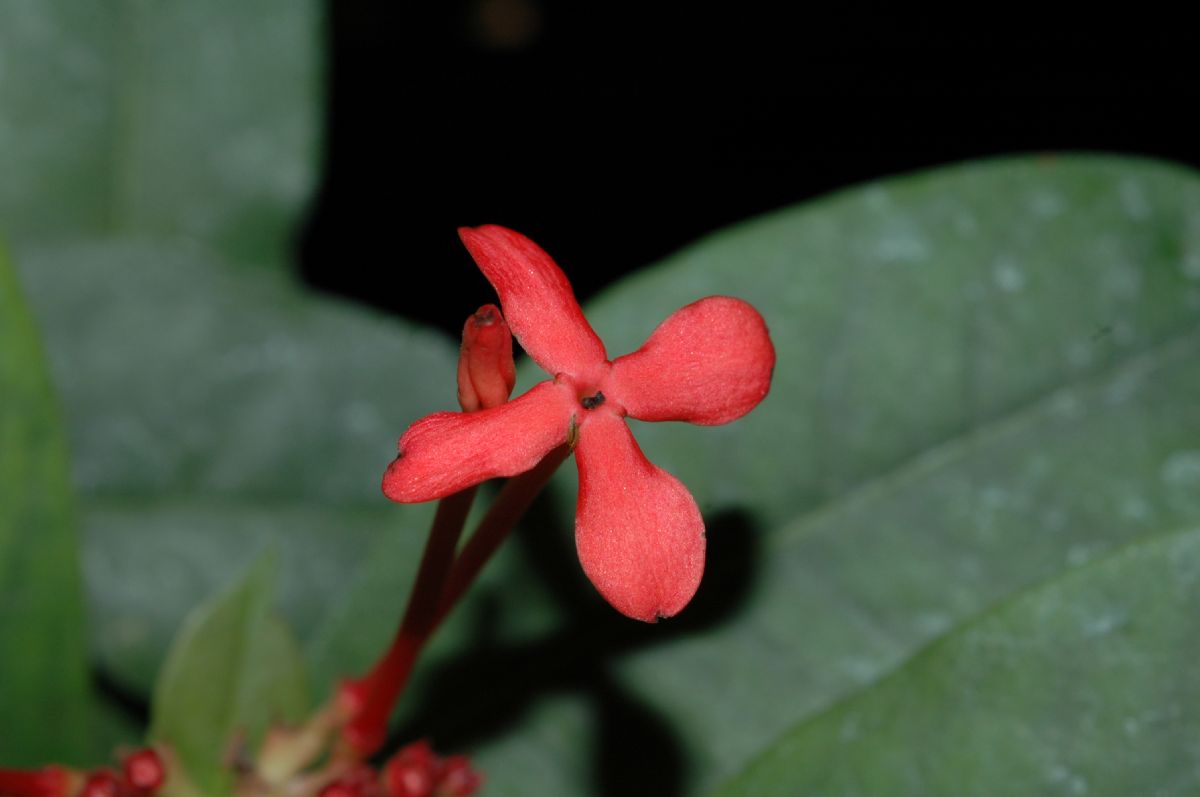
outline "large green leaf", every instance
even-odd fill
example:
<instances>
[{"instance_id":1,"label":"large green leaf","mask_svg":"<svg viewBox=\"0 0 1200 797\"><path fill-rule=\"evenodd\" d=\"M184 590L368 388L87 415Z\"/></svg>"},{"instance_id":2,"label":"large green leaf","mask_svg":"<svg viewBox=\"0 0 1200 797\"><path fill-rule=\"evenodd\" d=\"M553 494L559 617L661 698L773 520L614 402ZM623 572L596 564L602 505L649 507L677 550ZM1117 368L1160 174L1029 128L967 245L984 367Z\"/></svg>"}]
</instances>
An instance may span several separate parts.
<instances>
[{"instance_id":1,"label":"large green leaf","mask_svg":"<svg viewBox=\"0 0 1200 797\"><path fill-rule=\"evenodd\" d=\"M666 314L701 295L739 295L763 310L777 345L779 362L771 395L748 420L707 432L668 423L640 425L638 438L713 508L737 504L751 509L769 527L818 507L895 468L938 443L963 436L1082 378L1112 369L1138 352L1193 328L1200 317L1200 184L1193 173L1171 165L1116 157L1062 156L971 163L864 186L720 232L630 279L589 307L589 316L614 355L634 349Z\"/></svg>"},{"instance_id":2,"label":"large green leaf","mask_svg":"<svg viewBox=\"0 0 1200 797\"><path fill-rule=\"evenodd\" d=\"M0 764L34 766L53 760L69 760L79 763L87 751L88 707L84 630L73 496L69 484L65 442L37 337L5 252L0 247L0 719Z\"/></svg>"},{"instance_id":3,"label":"large green leaf","mask_svg":"<svg viewBox=\"0 0 1200 797\"><path fill-rule=\"evenodd\" d=\"M416 718L474 746L497 794L615 791L702 793L741 768L778 735L894 669L922 645L1009 595L1156 529L1200 522L1200 234L1200 180L1168 165L1112 158L1070 157L971 164L856 189L718 234L618 287L596 302L588 314L614 354L630 350L673 308L712 292L745 296L763 310L779 351L773 394L747 419L720 429L638 423L635 430L650 458L681 476L710 518L710 562L696 605L662 628L633 629L581 611L558 632L558 655L538 657L540 646L515 644L486 651L494 662L527 655L526 668L507 677L479 654L433 674L441 700L456 700L453 712L431 706ZM569 468L558 487L552 530L528 535L564 541L539 562L561 601L599 601L579 575L569 547L574 477ZM564 755L555 737L592 741L591 753ZM629 736L633 721L655 732ZM645 760L658 761L647 781Z\"/></svg>"},{"instance_id":4,"label":"large green leaf","mask_svg":"<svg viewBox=\"0 0 1200 797\"><path fill-rule=\"evenodd\" d=\"M283 610L304 639L337 603L376 540L389 537L395 569L408 574L419 554L430 515L428 506L401 510L379 493L380 473L395 451L395 439L412 418L454 404L456 350L443 337L308 296L269 272L237 271L197 248L134 242L103 242L31 250L21 265L69 415L75 479L80 490L85 526L84 566L96 630L92 639L104 666L124 687L146 694L180 619L202 599L227 585L244 564L273 542L280 548ZM376 596L398 609L403 595Z\"/></svg>"},{"instance_id":5,"label":"large green leaf","mask_svg":"<svg viewBox=\"0 0 1200 797\"><path fill-rule=\"evenodd\" d=\"M308 707L306 677L299 649L289 631L271 610L275 569L270 556L265 556L241 582L192 612L175 642L156 685L150 739L171 746L190 779L207 796L229 793L233 780L228 762L231 745L237 739L253 754L271 724L299 722Z\"/></svg>"},{"instance_id":6,"label":"large green leaf","mask_svg":"<svg viewBox=\"0 0 1200 797\"><path fill-rule=\"evenodd\" d=\"M201 3L167 3L150 0L116 0L81 5L60 0L15 0L0 5L0 154L4 176L0 184L0 226L19 249L31 241L53 241L108 232L170 234L198 238L235 261L284 263L299 208L314 181L318 115L318 8L316 2L219 0Z\"/></svg>"},{"instance_id":7,"label":"large green leaf","mask_svg":"<svg viewBox=\"0 0 1200 797\"><path fill-rule=\"evenodd\" d=\"M767 797L774 795L908 795L955 794L1194 795L1200 788L1195 742L1200 726L1200 529L1130 546L1005 603L921 652L891 676L788 733L719 794Z\"/></svg>"}]
</instances>

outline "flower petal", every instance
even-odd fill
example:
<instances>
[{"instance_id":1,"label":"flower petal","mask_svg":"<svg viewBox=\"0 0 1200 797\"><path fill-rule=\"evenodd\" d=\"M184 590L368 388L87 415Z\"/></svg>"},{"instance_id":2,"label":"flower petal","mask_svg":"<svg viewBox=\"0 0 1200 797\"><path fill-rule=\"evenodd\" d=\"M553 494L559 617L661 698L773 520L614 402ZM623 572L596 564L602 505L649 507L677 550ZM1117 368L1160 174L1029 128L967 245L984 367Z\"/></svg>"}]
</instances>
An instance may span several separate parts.
<instances>
[{"instance_id":1,"label":"flower petal","mask_svg":"<svg viewBox=\"0 0 1200 797\"><path fill-rule=\"evenodd\" d=\"M516 475L532 468L551 450L566 441L574 402L570 390L546 380L515 400L493 408L467 413L440 412L423 418L412 425L399 440L399 455L388 467L383 479L383 491L391 500L403 503L416 503L441 498L491 478Z\"/></svg>"},{"instance_id":2,"label":"flower petal","mask_svg":"<svg viewBox=\"0 0 1200 797\"><path fill-rule=\"evenodd\" d=\"M546 252L525 236L500 226L488 225L476 228L459 228L460 236L481 270L497 291L508 326L531 357L552 376L561 373L577 374L606 361L607 355L603 344L583 315L567 278Z\"/></svg>"},{"instance_id":3,"label":"flower petal","mask_svg":"<svg viewBox=\"0 0 1200 797\"><path fill-rule=\"evenodd\" d=\"M576 453L580 479L576 525L577 550L585 573L603 596L622 614L648 622L678 613L693 597L704 570L705 544L703 519L691 494L674 476L648 462L623 419L610 412L590 412L580 430Z\"/></svg>"},{"instance_id":4,"label":"flower petal","mask_svg":"<svg viewBox=\"0 0 1200 797\"><path fill-rule=\"evenodd\" d=\"M639 350L614 361L609 379L610 391L630 416L647 421L681 420L704 425L716 425L734 420L752 410L768 393L775 361L775 351L762 316L748 303L731 297L712 296L683 307L664 320Z\"/></svg>"}]
</instances>

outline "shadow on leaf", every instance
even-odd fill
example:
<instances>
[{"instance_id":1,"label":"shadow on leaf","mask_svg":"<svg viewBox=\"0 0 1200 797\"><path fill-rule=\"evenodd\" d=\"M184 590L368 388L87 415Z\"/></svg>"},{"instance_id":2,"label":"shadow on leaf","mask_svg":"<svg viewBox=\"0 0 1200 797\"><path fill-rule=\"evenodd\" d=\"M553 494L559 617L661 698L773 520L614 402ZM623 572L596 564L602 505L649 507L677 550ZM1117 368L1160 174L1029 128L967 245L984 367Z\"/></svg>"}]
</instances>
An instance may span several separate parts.
<instances>
[{"instance_id":1,"label":"shadow on leaf","mask_svg":"<svg viewBox=\"0 0 1200 797\"><path fill-rule=\"evenodd\" d=\"M495 626L496 594L482 594L474 619L472 646L430 671L425 691L410 696L414 701L394 737L394 742L430 735L443 750L468 749L511 731L540 699L555 695L583 696L590 710L595 742L591 752L593 776L592 793L601 797L644 794L665 797L684 794L688 783L688 756L676 727L640 695L624 686L613 667L625 656L688 635L706 633L734 619L744 606L759 570L761 536L749 513L735 508L706 518L708 543L706 572L696 597L679 616L656 624L643 624L620 615L604 602L582 575L575 554L570 520L556 516L554 502L543 498L536 503L512 541L569 618L557 630L537 640L515 644L498 642L489 629Z\"/></svg>"}]
</instances>

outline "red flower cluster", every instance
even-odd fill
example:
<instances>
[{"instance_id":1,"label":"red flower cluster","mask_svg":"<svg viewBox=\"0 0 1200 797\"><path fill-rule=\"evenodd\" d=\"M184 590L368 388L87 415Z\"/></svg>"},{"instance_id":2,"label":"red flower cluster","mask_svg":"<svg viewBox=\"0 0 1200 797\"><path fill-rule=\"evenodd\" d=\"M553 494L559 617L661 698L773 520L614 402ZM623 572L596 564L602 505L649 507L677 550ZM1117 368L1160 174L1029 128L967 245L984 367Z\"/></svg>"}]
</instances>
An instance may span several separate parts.
<instances>
[{"instance_id":1,"label":"red flower cluster","mask_svg":"<svg viewBox=\"0 0 1200 797\"><path fill-rule=\"evenodd\" d=\"M761 315L745 301L723 296L707 297L681 309L666 319L637 351L610 361L604 346L583 315L565 275L543 250L519 233L497 226L460 229L462 240L498 294L507 324L531 358L552 377L511 402L476 412L434 414L415 422L399 441L399 455L384 474L383 491L394 501L409 503L440 499L491 478L513 476L529 470L551 451L565 443L573 447L580 476L575 540L582 568L602 595L623 614L646 621L677 614L691 599L703 574L705 552L704 525L694 498L676 478L646 460L624 418L715 425L735 420L755 408L769 390L776 355Z\"/></svg>"}]
</instances>

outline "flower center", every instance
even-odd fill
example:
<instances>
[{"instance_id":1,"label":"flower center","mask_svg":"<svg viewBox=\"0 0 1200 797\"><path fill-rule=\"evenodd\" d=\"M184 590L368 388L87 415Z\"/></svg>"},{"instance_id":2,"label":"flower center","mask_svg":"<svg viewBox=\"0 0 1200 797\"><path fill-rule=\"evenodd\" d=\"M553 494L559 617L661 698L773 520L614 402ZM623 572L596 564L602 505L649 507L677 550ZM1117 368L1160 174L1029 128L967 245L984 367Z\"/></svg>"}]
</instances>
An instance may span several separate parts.
<instances>
[{"instance_id":1,"label":"flower center","mask_svg":"<svg viewBox=\"0 0 1200 797\"><path fill-rule=\"evenodd\" d=\"M580 404L586 409L591 410L603 404L605 400L604 392L598 391L593 395L589 396L585 396L580 399Z\"/></svg>"}]
</instances>

